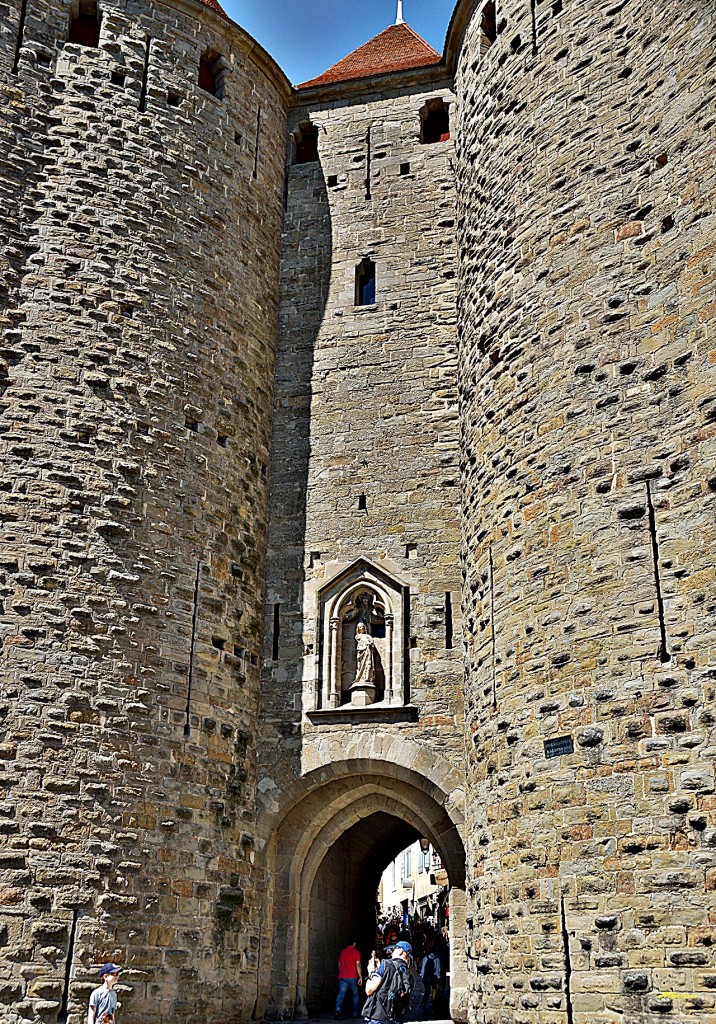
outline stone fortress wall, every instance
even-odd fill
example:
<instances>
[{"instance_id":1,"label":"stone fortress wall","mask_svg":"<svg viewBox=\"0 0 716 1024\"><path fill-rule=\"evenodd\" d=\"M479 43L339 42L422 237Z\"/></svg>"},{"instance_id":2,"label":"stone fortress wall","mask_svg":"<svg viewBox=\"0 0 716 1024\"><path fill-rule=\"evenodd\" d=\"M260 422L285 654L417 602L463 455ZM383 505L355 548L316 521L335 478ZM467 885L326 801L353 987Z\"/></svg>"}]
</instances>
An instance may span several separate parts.
<instances>
[{"instance_id":1,"label":"stone fortress wall","mask_svg":"<svg viewBox=\"0 0 716 1024\"><path fill-rule=\"evenodd\" d=\"M122 1021L139 1024L160 1010L166 1023L302 1014L315 995L320 956L351 923L340 911L356 869L364 881L352 910L363 924L376 865L421 835L441 849L452 885L454 1019L461 1019L467 966L470 1020L485 1024L628 1024L711 1019L716 1012L714 758L714 493L714 9L706 0L658 10L644 2L458 3L442 66L382 78L379 91L348 83L294 94L267 55L209 4L103 3L98 48L66 42L73 6L0 0L0 215L0 448L2 452L0 771L0 1024L80 1014L99 958L128 962ZM349 651L363 586L386 601L374 639L397 685L361 707L352 705L344 677L332 691L329 650ZM449 104L452 140L421 146L418 111L440 97ZM364 259L376 265L376 302L356 307L355 271ZM294 148L307 124L318 127L318 161L293 165ZM203 55L219 97L196 85ZM458 567L461 523L464 588L461 618Z\"/></svg>"},{"instance_id":2,"label":"stone fortress wall","mask_svg":"<svg viewBox=\"0 0 716 1024\"><path fill-rule=\"evenodd\" d=\"M468 859L471 1019L481 1022L630 1022L716 1020L716 797L714 793L716 656L716 444L714 56L716 12L710 2L676 3L666 13L643 1L533 4L498 2L495 38L480 5L462 5L455 22L457 135L460 257L460 404L463 470L464 617L467 642ZM571 737L575 752L546 758L544 742Z\"/></svg>"},{"instance_id":3,"label":"stone fortress wall","mask_svg":"<svg viewBox=\"0 0 716 1024\"><path fill-rule=\"evenodd\" d=\"M382 81L379 93L362 81L301 91L288 119L294 147L289 159L283 245L273 431L271 501L263 671L261 789L268 811L289 783L326 767L359 762L366 775L385 775L402 744L406 769L433 779L435 761L443 758L462 777L463 739L459 554L458 441L456 405L455 201L452 141L421 144L421 110L429 103L455 103L444 70L431 76L397 75ZM397 680L392 698L381 690L367 707L353 707L344 691L337 709L330 705L325 677L331 613L320 598L323 587L349 590L358 561L357 579L374 580L385 574L398 589L393 638ZM340 949L352 927L362 931L368 884L364 885L361 909L342 888L341 872L333 868L316 891L310 923L304 919L299 942L312 949L308 1005L314 1007L326 949ZM366 258L375 264L376 302L356 305L356 269ZM310 125L318 131L318 160L295 164L296 143ZM345 830L355 822L358 779L335 814L345 816ZM396 807L391 783L365 805L373 813ZM281 961L286 925L283 903L273 900L281 909L273 939L275 961ZM376 640L387 673L389 660L384 629ZM367 836L365 859L375 856L375 840ZM352 635L345 642L341 657L350 661ZM295 997L272 991L273 1004ZM372 925L362 945L373 945Z\"/></svg>"},{"instance_id":4,"label":"stone fortress wall","mask_svg":"<svg viewBox=\"0 0 716 1024\"><path fill-rule=\"evenodd\" d=\"M158 1019L202 1022L232 1012L246 1020L255 1002L260 899L252 870L255 751L273 369L288 84L266 53L226 19L200 4L102 3L99 47L67 42L72 9L59 2L3 4L0 67L3 120L0 167L3 250L0 256L0 379L2 660L0 808L0 1020L5 1023L82 1017L99 958L129 963L128 984L121 994L125 1022ZM217 97L196 85L202 55L213 68Z\"/></svg>"}]
</instances>

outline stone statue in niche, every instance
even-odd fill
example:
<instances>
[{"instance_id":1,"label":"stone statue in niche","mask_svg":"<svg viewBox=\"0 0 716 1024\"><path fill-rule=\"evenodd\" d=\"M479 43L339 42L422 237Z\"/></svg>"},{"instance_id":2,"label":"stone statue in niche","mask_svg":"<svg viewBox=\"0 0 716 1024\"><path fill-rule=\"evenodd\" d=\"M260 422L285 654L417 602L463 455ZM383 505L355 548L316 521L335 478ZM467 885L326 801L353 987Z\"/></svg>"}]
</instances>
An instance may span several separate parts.
<instances>
[{"instance_id":1,"label":"stone statue in niche","mask_svg":"<svg viewBox=\"0 0 716 1024\"><path fill-rule=\"evenodd\" d=\"M360 590L343 603L339 613L339 639L341 668L341 704L348 703L356 707L364 707L384 699L385 687L385 676L383 666L384 653L382 649L385 639L385 609L383 601L370 589Z\"/></svg>"},{"instance_id":2,"label":"stone statue in niche","mask_svg":"<svg viewBox=\"0 0 716 1024\"><path fill-rule=\"evenodd\" d=\"M343 569L319 592L322 640L319 672L320 688L316 709L362 708L371 705L394 706L404 704L404 614L407 591L405 584L388 576L382 567L364 559L358 559L354 564Z\"/></svg>"},{"instance_id":3,"label":"stone statue in niche","mask_svg":"<svg viewBox=\"0 0 716 1024\"><path fill-rule=\"evenodd\" d=\"M375 670L376 654L375 643L364 621L359 620L356 629L356 674L351 689L351 703L357 706L366 706L374 702L376 697L375 676Z\"/></svg>"}]
</instances>

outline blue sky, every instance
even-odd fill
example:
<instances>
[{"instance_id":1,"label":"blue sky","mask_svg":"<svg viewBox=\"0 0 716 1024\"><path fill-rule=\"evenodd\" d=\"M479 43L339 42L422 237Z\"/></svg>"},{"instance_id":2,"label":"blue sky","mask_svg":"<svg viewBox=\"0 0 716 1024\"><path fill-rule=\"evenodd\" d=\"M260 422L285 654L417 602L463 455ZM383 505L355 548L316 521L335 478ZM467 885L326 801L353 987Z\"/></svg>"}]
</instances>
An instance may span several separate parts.
<instances>
[{"instance_id":1,"label":"blue sky","mask_svg":"<svg viewBox=\"0 0 716 1024\"><path fill-rule=\"evenodd\" d=\"M296 84L314 77L395 21L397 0L220 0L228 15L258 40L274 57L292 82ZM456 0L404 0L404 17L406 22L442 54L446 31Z\"/></svg>"}]
</instances>

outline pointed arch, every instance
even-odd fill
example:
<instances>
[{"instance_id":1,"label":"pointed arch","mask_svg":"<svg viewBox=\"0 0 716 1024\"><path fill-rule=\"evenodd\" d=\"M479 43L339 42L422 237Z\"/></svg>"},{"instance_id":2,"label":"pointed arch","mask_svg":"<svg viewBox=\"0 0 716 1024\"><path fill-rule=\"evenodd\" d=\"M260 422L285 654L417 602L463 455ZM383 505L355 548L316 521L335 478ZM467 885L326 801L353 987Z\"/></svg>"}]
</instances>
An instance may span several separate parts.
<instances>
[{"instance_id":1,"label":"pointed arch","mask_svg":"<svg viewBox=\"0 0 716 1024\"><path fill-rule=\"evenodd\" d=\"M269 1014L305 1016L309 1008L309 961L315 954L315 937L311 946L314 884L331 849L354 827L367 820L395 819L399 823L392 835L406 837L406 845L416 836L425 836L440 853L451 881L450 914L453 989L452 998L454 1019L461 1019L465 998L464 936L465 928L465 859L459 774L446 763L438 763L432 780L411 768L380 758L359 758L322 765L288 787L281 794L279 806L263 820L274 887L272 905L281 908L280 922L266 936L269 953L262 967L266 977ZM366 877L372 878L398 850L384 849L378 834L371 848L364 853ZM422 761L422 752L414 742L393 747L398 757L409 758L415 766ZM357 908L372 904L372 896L365 891L353 896ZM446 788L436 784L435 775Z\"/></svg>"}]
</instances>

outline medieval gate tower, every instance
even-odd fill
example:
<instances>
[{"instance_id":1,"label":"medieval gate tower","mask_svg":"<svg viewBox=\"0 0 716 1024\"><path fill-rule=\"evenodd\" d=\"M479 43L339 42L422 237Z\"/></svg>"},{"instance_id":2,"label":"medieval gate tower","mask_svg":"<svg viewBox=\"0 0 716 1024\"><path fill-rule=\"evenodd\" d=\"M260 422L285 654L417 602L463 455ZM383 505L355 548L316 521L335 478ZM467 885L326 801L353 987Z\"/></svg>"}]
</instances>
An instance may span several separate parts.
<instances>
[{"instance_id":1,"label":"medieval gate tower","mask_svg":"<svg viewBox=\"0 0 716 1024\"><path fill-rule=\"evenodd\" d=\"M353 929L369 949L375 889L384 865L418 836L439 849L450 881L452 1018L481 1024L594 1024L716 1021L716 9L710 0L460 0L441 56L399 21L318 78L293 89L269 55L211 0L0 0L0 451L0 1024L80 1021L101 960L123 961L122 1024L198 1024L301 1017L323 1005L332 988L335 954Z\"/></svg>"}]
</instances>

